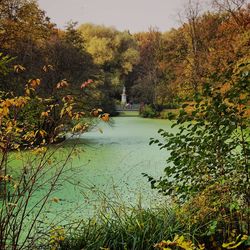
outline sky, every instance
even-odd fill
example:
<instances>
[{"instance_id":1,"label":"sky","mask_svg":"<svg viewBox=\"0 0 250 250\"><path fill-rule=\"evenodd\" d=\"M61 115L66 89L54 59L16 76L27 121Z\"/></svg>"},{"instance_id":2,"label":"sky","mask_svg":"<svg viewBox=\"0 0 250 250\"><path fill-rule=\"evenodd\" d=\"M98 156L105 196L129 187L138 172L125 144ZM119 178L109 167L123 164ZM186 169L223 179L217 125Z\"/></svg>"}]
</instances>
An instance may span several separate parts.
<instances>
[{"instance_id":1,"label":"sky","mask_svg":"<svg viewBox=\"0 0 250 250\"><path fill-rule=\"evenodd\" d=\"M66 25L70 20L77 21L79 25L87 22L109 26L112 26L121 31L128 30L132 33L142 31L147 31L150 27L157 28L161 31L167 31L174 27L175 28L181 25L178 15L183 9L188 0L37 0L40 7L44 10L51 19L52 22L56 23L59 28L65 28Z\"/></svg>"}]
</instances>

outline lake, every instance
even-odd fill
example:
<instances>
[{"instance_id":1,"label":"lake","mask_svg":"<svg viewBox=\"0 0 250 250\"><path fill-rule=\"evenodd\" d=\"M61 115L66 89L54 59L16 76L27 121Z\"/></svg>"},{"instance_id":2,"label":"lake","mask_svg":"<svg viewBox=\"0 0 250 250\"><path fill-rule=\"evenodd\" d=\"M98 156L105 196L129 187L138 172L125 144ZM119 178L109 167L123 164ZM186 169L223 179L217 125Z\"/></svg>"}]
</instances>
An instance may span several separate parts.
<instances>
[{"instance_id":1,"label":"lake","mask_svg":"<svg viewBox=\"0 0 250 250\"><path fill-rule=\"evenodd\" d=\"M49 206L46 210L46 220L51 221L56 224L69 219L76 219L89 217L94 215L101 206L119 204L125 204L130 206L134 206L138 204L145 207L149 207L164 199L156 190L152 190L149 183L142 173L146 173L158 178L163 172L168 152L161 150L155 145L149 145L150 137L159 138L157 131L161 128L171 131L171 122L167 120L152 119L148 119L137 117L115 117L112 124L102 123L90 132L80 135L77 147L78 152L67 165L67 172L63 174L58 190L52 194L52 197L56 197L58 202L49 202ZM38 192L34 198L34 202L40 198L46 188ZM68 148L75 143L75 139L69 139L66 148ZM56 157L63 158L62 152ZM66 156L67 151L63 152Z\"/></svg>"}]
</instances>

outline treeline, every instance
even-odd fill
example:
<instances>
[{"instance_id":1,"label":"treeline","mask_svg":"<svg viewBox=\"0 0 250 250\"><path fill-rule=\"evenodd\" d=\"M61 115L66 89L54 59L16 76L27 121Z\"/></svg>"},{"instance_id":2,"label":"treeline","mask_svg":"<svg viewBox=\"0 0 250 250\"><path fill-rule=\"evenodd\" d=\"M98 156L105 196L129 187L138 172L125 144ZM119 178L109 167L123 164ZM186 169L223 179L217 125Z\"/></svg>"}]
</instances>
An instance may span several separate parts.
<instances>
[{"instance_id":1,"label":"treeline","mask_svg":"<svg viewBox=\"0 0 250 250\"><path fill-rule=\"evenodd\" d=\"M75 96L81 96L81 105L82 109L87 110L95 107L99 107L112 113L114 110L114 103L113 98L121 85L123 80L132 69L134 64L138 62L138 55L137 46L134 38L127 32L120 32L112 28L101 27L92 25L83 25L81 29L77 30L74 23L69 23L65 30L61 30L56 27L39 7L36 1L30 0L22 0L18 1L10 0L4 0L0 2L0 49L2 61L8 62L5 67L1 67L0 86L1 91L9 92L13 92L17 95L22 94L25 84L32 79L40 79L41 83L38 89L39 94L45 97L56 97L59 101L61 97L56 86L62 81L66 81L68 85L67 94ZM90 79L91 84L84 84ZM11 60L7 60L6 55Z\"/></svg>"},{"instance_id":2,"label":"treeline","mask_svg":"<svg viewBox=\"0 0 250 250\"><path fill-rule=\"evenodd\" d=\"M214 1L214 7L220 7L220 11L206 12L201 15L198 3L194 4L189 4L184 11L184 18L187 20L177 29L173 29L167 32L163 33L153 29L148 32L139 33L134 35L138 43L140 55L140 62L135 66L128 83L131 87L130 91L138 100L150 103L161 104L171 103L179 97L190 96L195 92L199 92L203 84L212 81L214 85L223 84L227 76L233 69L236 65L249 59L250 32L250 6L244 5L244 1Z\"/></svg>"},{"instance_id":3,"label":"treeline","mask_svg":"<svg viewBox=\"0 0 250 250\"><path fill-rule=\"evenodd\" d=\"M115 101L119 101L123 85L127 87L129 101L162 105L175 102L180 97L187 97L195 92L199 92L203 84L209 81L215 85L222 84L235 65L249 59L249 46L250 34L249 30L250 18L250 7L245 0L230 1L212 0L213 11L201 13L199 2L189 2L183 13L184 22L180 27L163 33L155 29L131 35L128 31L121 32L113 28L90 24L84 24L76 28L76 23L69 23L65 30L59 30L39 7L36 1L30 0L2 0L0 4L0 50L2 58L7 55L11 58L7 68L13 68L8 73L2 72L0 78L0 90L5 91L11 91L18 95L22 93L24 84L31 79L42 79L38 91L44 97L54 96L60 101L60 96L56 87L59 82L63 80L69 83L68 94L81 97L81 108L87 110L93 107L100 107L111 113L115 110ZM89 84L83 85L89 79L94 80Z\"/></svg>"}]
</instances>

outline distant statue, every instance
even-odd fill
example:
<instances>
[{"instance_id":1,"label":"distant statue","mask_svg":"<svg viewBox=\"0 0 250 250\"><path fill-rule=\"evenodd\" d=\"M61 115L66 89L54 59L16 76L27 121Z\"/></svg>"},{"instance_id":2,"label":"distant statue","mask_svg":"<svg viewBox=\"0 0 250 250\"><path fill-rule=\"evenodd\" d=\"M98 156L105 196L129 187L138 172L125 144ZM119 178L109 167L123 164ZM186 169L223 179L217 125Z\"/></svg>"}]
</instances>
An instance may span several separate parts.
<instances>
[{"instance_id":1,"label":"distant statue","mask_svg":"<svg viewBox=\"0 0 250 250\"><path fill-rule=\"evenodd\" d=\"M127 102L126 89L124 85L123 90L121 97L121 103L124 107L125 106Z\"/></svg>"}]
</instances>

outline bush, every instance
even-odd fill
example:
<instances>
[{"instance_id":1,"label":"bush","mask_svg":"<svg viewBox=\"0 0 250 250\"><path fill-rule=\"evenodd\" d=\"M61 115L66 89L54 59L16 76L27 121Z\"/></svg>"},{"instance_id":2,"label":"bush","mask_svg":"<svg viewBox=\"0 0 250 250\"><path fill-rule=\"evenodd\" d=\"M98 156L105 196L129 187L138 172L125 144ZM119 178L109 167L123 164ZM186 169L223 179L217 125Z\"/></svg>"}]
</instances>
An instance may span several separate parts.
<instances>
[{"instance_id":1,"label":"bush","mask_svg":"<svg viewBox=\"0 0 250 250\"><path fill-rule=\"evenodd\" d=\"M239 235L247 235L247 210L246 205L241 197L234 196L230 186L226 184L217 183L208 187L184 204L177 212L177 218L183 226L185 232L189 233L198 241L206 244L206 246L213 245L215 249L219 248L225 242L233 241Z\"/></svg>"},{"instance_id":2,"label":"bush","mask_svg":"<svg viewBox=\"0 0 250 250\"><path fill-rule=\"evenodd\" d=\"M168 149L171 153L167 161L168 165L165 169L165 176L157 180L149 177L153 187L157 188L162 193L179 197L182 201L186 200L207 187L216 183L227 183L238 196L244 196L245 202L250 203L249 199L250 195L249 177L250 173L249 163L250 141L250 134L248 128L249 123L248 110L248 106L250 89L249 74L243 69L232 77L235 83L225 92L222 88L212 89L210 85L205 86L203 94L195 97L196 102L187 113L188 104L184 105L177 120L172 126L178 126L179 130L178 134L173 134L160 129L159 132L165 141L161 142L157 140L152 139L150 143L155 143L159 145L160 149Z\"/></svg>"},{"instance_id":3,"label":"bush","mask_svg":"<svg viewBox=\"0 0 250 250\"><path fill-rule=\"evenodd\" d=\"M24 95L20 96L16 96L12 93L1 93L0 100L0 196L0 249L11 249L15 250L26 249L38 249L40 244L43 245L48 238L46 234L49 227L49 223L43 220L44 216L43 212L48 209L50 201L58 202L58 198L52 196L55 190L65 181L62 177L66 170L66 166L77 152L75 143L71 148L63 150L63 144L58 144L54 147L48 148L47 145L53 142L56 142L68 133L72 136L86 132L89 126L83 118L85 114L75 109L75 104L70 96L62 97L62 101L57 103L53 98L47 99L38 96L36 91L40 83L40 79L32 79L27 82L24 91ZM20 151L25 148L30 153L29 157L21 153L16 157L21 164L13 167L13 155L11 151L16 150ZM63 238L63 230L59 228L51 230L57 239L53 239L53 250ZM67 82L63 81L57 84L57 89L65 87ZM60 159L55 158L56 152L61 150ZM40 192L39 198L35 197Z\"/></svg>"},{"instance_id":4,"label":"bush","mask_svg":"<svg viewBox=\"0 0 250 250\"><path fill-rule=\"evenodd\" d=\"M176 109L176 111L179 107L178 104L174 103L170 103L162 105L156 104L148 104L142 107L140 111L140 115L145 118L153 118L158 117L162 119L176 118L176 112L171 112L167 109Z\"/></svg>"},{"instance_id":5,"label":"bush","mask_svg":"<svg viewBox=\"0 0 250 250\"><path fill-rule=\"evenodd\" d=\"M163 119L167 119L172 120L176 119L178 115L178 110L162 110L164 111L160 112L159 118Z\"/></svg>"},{"instance_id":6,"label":"bush","mask_svg":"<svg viewBox=\"0 0 250 250\"><path fill-rule=\"evenodd\" d=\"M53 148L49 149L46 145L53 141L53 142L65 135L66 131L60 131L65 121L64 116L68 115L67 120L77 120L78 122L71 130L72 137L76 133L84 133L88 127L81 124L79 120L81 114L73 111L72 103L66 103L59 111L61 118L57 120L57 127L53 126L53 134L48 136L48 131L43 129L44 122L50 121L55 105L46 104L46 99L41 98L36 95L36 89L40 83L39 79L29 81L25 88L25 95L21 96L13 96L11 92L3 94L0 99L0 119L1 123L0 130L0 222L0 249L36 249L36 247L45 237L46 225L41 219L42 213L48 205L50 199L53 193L57 189L67 164L75 152L75 145L70 149L65 151L56 163L54 157L56 152L63 148L61 144ZM21 154L16 158L22 163L18 166L13 167L12 162L12 150L16 150L20 151L22 149L29 150L30 156L26 158L25 154ZM35 201L34 198L41 189L44 189L39 199Z\"/></svg>"},{"instance_id":7,"label":"bush","mask_svg":"<svg viewBox=\"0 0 250 250\"><path fill-rule=\"evenodd\" d=\"M177 126L179 130L175 135L162 129L158 130L164 140L152 139L150 143L155 143L162 149L166 149L171 152L163 176L157 179L145 174L151 183L152 187L157 189L165 195L170 195L181 204L180 219L193 236L208 241L208 236L213 237L212 242L219 247L224 242L243 237L236 245L242 243L246 237L241 235L250 234L249 208L250 204L250 136L249 125L250 79L249 62L238 66L225 84L214 89L210 84L205 84L203 93L195 95L195 102L183 105L179 115L173 126ZM210 249L219 249L215 247Z\"/></svg>"},{"instance_id":8,"label":"bush","mask_svg":"<svg viewBox=\"0 0 250 250\"><path fill-rule=\"evenodd\" d=\"M158 116L159 114L156 109L152 104L148 104L150 105L146 105L141 109L140 114L142 117L147 118L153 118Z\"/></svg>"}]
</instances>

